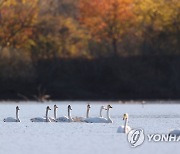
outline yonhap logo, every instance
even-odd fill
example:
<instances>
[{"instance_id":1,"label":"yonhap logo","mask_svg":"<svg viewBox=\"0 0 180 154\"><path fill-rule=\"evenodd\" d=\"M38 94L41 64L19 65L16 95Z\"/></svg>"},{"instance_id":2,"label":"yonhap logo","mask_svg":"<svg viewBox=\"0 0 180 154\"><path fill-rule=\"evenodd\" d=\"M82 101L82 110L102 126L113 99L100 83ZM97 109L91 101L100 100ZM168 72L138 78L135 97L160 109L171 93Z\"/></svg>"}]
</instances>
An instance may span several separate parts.
<instances>
[{"instance_id":1,"label":"yonhap logo","mask_svg":"<svg viewBox=\"0 0 180 154\"><path fill-rule=\"evenodd\" d=\"M145 138L144 131L141 129L132 129L128 134L127 138L129 143L130 143L131 147L136 147L140 145L144 142Z\"/></svg>"},{"instance_id":2,"label":"yonhap logo","mask_svg":"<svg viewBox=\"0 0 180 154\"><path fill-rule=\"evenodd\" d=\"M180 134L177 133L177 131L166 134L157 134L159 133L153 134L148 134L145 136L143 129L133 129L130 131L129 132L127 136L127 139L131 146L132 147L136 147L140 145L144 142L146 136L148 140L146 141L151 142L152 142L152 141L156 143L157 142L180 142Z\"/></svg>"}]
</instances>

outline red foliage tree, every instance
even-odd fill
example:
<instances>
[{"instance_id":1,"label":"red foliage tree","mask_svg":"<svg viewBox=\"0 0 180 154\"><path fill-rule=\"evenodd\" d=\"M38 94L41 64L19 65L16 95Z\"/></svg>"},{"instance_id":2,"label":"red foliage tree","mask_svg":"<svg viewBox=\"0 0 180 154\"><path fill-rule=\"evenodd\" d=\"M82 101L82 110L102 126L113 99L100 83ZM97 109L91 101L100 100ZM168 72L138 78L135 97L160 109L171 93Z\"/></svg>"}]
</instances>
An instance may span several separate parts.
<instances>
[{"instance_id":1,"label":"red foliage tree","mask_svg":"<svg viewBox=\"0 0 180 154\"><path fill-rule=\"evenodd\" d=\"M118 51L117 46L121 39L121 38L128 28L133 18L133 0L80 0L79 9L80 7L80 21L89 31L92 37L96 39L98 41L107 40L112 46L114 55L117 55Z\"/></svg>"}]
</instances>

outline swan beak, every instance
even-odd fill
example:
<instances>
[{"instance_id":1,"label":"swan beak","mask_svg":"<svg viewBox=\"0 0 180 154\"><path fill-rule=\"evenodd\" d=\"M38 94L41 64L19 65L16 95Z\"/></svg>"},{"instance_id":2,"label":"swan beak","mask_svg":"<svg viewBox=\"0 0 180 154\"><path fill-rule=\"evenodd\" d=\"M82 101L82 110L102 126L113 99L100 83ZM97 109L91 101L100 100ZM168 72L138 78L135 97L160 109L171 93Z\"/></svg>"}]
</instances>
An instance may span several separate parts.
<instances>
[{"instance_id":1,"label":"swan beak","mask_svg":"<svg viewBox=\"0 0 180 154\"><path fill-rule=\"evenodd\" d=\"M112 106L110 105L108 105L108 108L112 108Z\"/></svg>"},{"instance_id":2,"label":"swan beak","mask_svg":"<svg viewBox=\"0 0 180 154\"><path fill-rule=\"evenodd\" d=\"M54 108L58 108L58 106L56 105L54 105Z\"/></svg>"}]
</instances>

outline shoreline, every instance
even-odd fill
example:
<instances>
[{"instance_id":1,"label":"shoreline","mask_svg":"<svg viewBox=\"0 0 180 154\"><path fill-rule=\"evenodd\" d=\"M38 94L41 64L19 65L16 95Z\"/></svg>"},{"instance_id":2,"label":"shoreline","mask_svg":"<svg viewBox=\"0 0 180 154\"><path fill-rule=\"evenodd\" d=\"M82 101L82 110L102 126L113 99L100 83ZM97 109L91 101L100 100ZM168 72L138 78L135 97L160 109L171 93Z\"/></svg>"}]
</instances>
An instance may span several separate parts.
<instances>
[{"instance_id":1,"label":"shoreline","mask_svg":"<svg viewBox=\"0 0 180 154\"><path fill-rule=\"evenodd\" d=\"M24 101L22 100L0 100L0 104L14 104L12 103L19 104L21 103L26 104L46 104L50 103L49 104L53 103L60 104L58 103L66 104L70 103L75 104L89 104L87 103L96 104L106 104L110 103L113 104L126 105L130 104L128 105L134 105L132 104L137 105L135 104L143 105L160 104L165 104L163 105L170 104L180 104L180 100L138 100L140 101L134 100L119 101L109 100L51 100L42 102L33 100Z\"/></svg>"}]
</instances>

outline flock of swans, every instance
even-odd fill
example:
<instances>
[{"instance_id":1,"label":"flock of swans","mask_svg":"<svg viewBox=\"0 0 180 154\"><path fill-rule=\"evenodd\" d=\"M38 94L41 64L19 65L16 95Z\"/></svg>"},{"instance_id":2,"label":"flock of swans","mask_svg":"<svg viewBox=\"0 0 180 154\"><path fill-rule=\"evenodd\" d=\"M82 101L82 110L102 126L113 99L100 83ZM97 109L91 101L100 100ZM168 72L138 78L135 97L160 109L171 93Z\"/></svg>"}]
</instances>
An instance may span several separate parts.
<instances>
[{"instance_id":1,"label":"flock of swans","mask_svg":"<svg viewBox=\"0 0 180 154\"><path fill-rule=\"evenodd\" d=\"M111 105L107 105L107 108L106 108L103 106L100 107L99 117L89 117L89 112L91 107L88 103L87 107L86 116L84 117L71 117L71 109L72 111L71 105L68 105L68 114L67 116L57 117L57 112L58 106L56 105L54 105L54 117L50 117L49 118L48 113L51 109L48 105L46 108L46 112L45 117L39 117L31 118L30 121L33 122L77 122L94 123L113 123L113 122L110 117L110 110L112 107ZM127 134L131 129L130 125L129 127L128 124L128 114L126 113L123 115L124 125L118 127L117 132L118 133L123 133ZM6 122L21 122L18 115L18 112L20 109L18 105L16 108L16 118L10 117L5 118L3 121ZM173 130L168 134L174 134L180 136L180 130ZM106 118L102 116L102 111L105 110L106 110L107 116L106 114Z\"/></svg>"},{"instance_id":2,"label":"flock of swans","mask_svg":"<svg viewBox=\"0 0 180 154\"><path fill-rule=\"evenodd\" d=\"M46 112L45 117L39 117L31 118L30 121L33 122L78 122L95 123L112 123L112 121L110 117L109 110L112 108L111 105L107 105L107 108L106 108L103 106L102 105L100 109L100 113L99 117L89 117L89 112L91 107L88 103L87 108L86 117L76 117L72 118L71 115L71 109L72 111L71 105L68 105L68 114L67 116L57 117L57 112L58 106L56 105L54 105L54 117L50 117L49 118L48 113L51 109L48 105L46 108ZM20 109L18 105L16 108L16 118L10 117L4 119L3 121L6 122L20 122L19 115L18 116L18 112ZM105 110L107 110L107 116L105 119L102 115L103 108Z\"/></svg>"}]
</instances>

